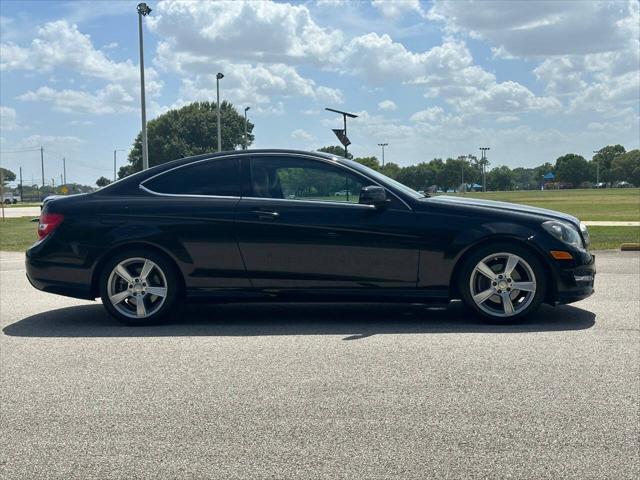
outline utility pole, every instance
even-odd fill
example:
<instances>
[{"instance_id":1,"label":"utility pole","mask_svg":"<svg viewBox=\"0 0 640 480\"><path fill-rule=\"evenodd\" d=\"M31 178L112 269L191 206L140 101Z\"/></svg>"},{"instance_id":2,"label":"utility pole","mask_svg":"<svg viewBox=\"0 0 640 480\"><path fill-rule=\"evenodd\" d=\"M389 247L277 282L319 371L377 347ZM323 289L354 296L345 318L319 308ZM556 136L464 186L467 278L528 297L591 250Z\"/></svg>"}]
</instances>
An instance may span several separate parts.
<instances>
[{"instance_id":1,"label":"utility pole","mask_svg":"<svg viewBox=\"0 0 640 480\"><path fill-rule=\"evenodd\" d=\"M481 155L482 176L483 182L483 192L486 192L486 162L487 164L486 155L486 151L490 150L490 148L488 147L480 147Z\"/></svg>"},{"instance_id":2,"label":"utility pole","mask_svg":"<svg viewBox=\"0 0 640 480\"><path fill-rule=\"evenodd\" d=\"M43 153L43 148L42 145L40 149L41 157L41 164L42 182L42 186L44 189L45 183L44 164Z\"/></svg>"},{"instance_id":3,"label":"utility pole","mask_svg":"<svg viewBox=\"0 0 640 480\"><path fill-rule=\"evenodd\" d=\"M19 169L20 183L20 187L19 185L21 203L24 203L23 188L22 168L20 165Z\"/></svg>"},{"instance_id":4,"label":"utility pole","mask_svg":"<svg viewBox=\"0 0 640 480\"><path fill-rule=\"evenodd\" d=\"M151 13L151 10L146 3L141 3L137 5L137 9L139 17L139 38L140 60L141 95L141 102L142 130L141 134L142 140L142 169L145 170L149 168L148 152L147 133L146 110L145 90L144 67L143 41L142 22L142 17Z\"/></svg>"},{"instance_id":5,"label":"utility pole","mask_svg":"<svg viewBox=\"0 0 640 480\"><path fill-rule=\"evenodd\" d=\"M596 163L597 167L596 178L596 188L599 188L600 186L600 174L599 170L600 158L598 155ZM592 152L597 155L601 152L597 151L594 151Z\"/></svg>"},{"instance_id":6,"label":"utility pole","mask_svg":"<svg viewBox=\"0 0 640 480\"><path fill-rule=\"evenodd\" d=\"M385 147L388 146L388 143L378 143L378 147L379 145L382 149L382 168L384 168L385 164Z\"/></svg>"},{"instance_id":7,"label":"utility pole","mask_svg":"<svg viewBox=\"0 0 640 480\"><path fill-rule=\"evenodd\" d=\"M63 184L65 185L67 184L66 175L66 159L67 158L63 157Z\"/></svg>"},{"instance_id":8,"label":"utility pole","mask_svg":"<svg viewBox=\"0 0 640 480\"><path fill-rule=\"evenodd\" d=\"M52 180L52 194L55 195L55 180L54 178L50 179Z\"/></svg>"},{"instance_id":9,"label":"utility pole","mask_svg":"<svg viewBox=\"0 0 640 480\"><path fill-rule=\"evenodd\" d=\"M225 76L221 73L219 71L216 75L216 80L217 102L217 151L221 153L221 121L220 102L219 85L219 81Z\"/></svg>"}]
</instances>

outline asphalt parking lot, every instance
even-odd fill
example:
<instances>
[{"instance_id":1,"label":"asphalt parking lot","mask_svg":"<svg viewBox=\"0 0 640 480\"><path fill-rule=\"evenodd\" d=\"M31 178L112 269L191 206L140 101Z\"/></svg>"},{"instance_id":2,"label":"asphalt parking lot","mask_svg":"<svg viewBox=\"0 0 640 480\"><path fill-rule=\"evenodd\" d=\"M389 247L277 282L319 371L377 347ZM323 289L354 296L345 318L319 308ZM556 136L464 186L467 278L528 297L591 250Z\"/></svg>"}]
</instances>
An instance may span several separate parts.
<instances>
[{"instance_id":1,"label":"asphalt parking lot","mask_svg":"<svg viewBox=\"0 0 640 480\"><path fill-rule=\"evenodd\" d=\"M98 304L40 293L27 284L21 254L2 254L0 281L1 435L0 478L99 478L398 478L639 478L640 254L632 252L598 252L597 294L570 307L544 307L537 316L521 326L487 326L470 317L459 304L444 310L428 310L420 306L304 305L192 306L171 326L132 328L116 325Z\"/></svg>"}]
</instances>

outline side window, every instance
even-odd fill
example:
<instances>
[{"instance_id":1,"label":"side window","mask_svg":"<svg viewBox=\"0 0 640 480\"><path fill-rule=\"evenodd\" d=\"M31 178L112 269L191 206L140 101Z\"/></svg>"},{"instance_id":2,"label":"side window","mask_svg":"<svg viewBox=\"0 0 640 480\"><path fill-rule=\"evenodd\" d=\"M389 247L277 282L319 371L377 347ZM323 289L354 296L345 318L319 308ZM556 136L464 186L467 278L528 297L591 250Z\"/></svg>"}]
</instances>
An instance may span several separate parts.
<instances>
[{"instance_id":1,"label":"side window","mask_svg":"<svg viewBox=\"0 0 640 480\"><path fill-rule=\"evenodd\" d=\"M185 166L161 175L149 181L142 183L145 187L157 193L191 195L230 196L240 196L239 163L238 159L220 159L207 161Z\"/></svg>"},{"instance_id":2,"label":"side window","mask_svg":"<svg viewBox=\"0 0 640 480\"><path fill-rule=\"evenodd\" d=\"M299 200L307 200L358 203L361 188L367 185L358 177L338 167L327 165L317 161L282 157L270 157L266 158L253 158L251 162L251 183L254 197Z\"/></svg>"}]
</instances>

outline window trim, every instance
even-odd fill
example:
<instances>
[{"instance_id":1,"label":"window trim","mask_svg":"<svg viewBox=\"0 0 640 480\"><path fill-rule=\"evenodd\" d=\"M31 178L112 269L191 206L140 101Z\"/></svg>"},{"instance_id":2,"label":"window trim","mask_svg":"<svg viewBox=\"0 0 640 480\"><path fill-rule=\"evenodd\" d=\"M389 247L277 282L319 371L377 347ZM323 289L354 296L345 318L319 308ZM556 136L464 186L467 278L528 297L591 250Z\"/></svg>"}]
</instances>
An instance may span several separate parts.
<instances>
[{"instance_id":1,"label":"window trim","mask_svg":"<svg viewBox=\"0 0 640 480\"><path fill-rule=\"evenodd\" d=\"M282 199L276 199L260 197L242 196L223 196L191 194L173 194L156 192L143 185L147 182L158 177L179 169L195 165L204 162L237 157L239 162L246 157L250 162L252 157L265 156L284 156L302 158L308 159L345 169L357 176L365 177L374 185L380 186L397 198L411 213L414 209L401 196L387 186L359 171L329 158L319 157L309 154L281 152L252 152L240 153L234 152L229 154L206 158L174 167L156 174L150 177L145 179L139 183L139 189L156 196L195 198L228 199L240 199L263 200L295 202L299 204L306 203L311 203L317 205L343 205L360 207L375 208L374 206L345 202L318 201L310 200ZM242 170L240 165L240 185L242 191Z\"/></svg>"},{"instance_id":2,"label":"window trim","mask_svg":"<svg viewBox=\"0 0 640 480\"><path fill-rule=\"evenodd\" d=\"M217 160L227 160L234 157L237 157L238 179L238 192L242 192L242 177L240 165L241 155L223 155L225 156L207 158L181 165L172 168L158 173L146 179L139 183L139 189L156 196L178 197L193 198L208 198L231 199L236 199L243 198L239 195L235 196L196 194L182 194L158 192L153 190L146 186L144 184L175 170L190 167L206 162L213 162Z\"/></svg>"}]
</instances>

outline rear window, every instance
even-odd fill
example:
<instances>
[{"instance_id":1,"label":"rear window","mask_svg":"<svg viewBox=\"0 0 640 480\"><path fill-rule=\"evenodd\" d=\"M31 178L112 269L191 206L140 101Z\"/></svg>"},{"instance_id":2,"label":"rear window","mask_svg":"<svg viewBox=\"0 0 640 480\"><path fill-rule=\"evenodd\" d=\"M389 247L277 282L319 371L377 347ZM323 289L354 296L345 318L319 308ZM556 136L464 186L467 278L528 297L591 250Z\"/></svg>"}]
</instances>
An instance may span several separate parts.
<instances>
[{"instance_id":1,"label":"rear window","mask_svg":"<svg viewBox=\"0 0 640 480\"><path fill-rule=\"evenodd\" d=\"M192 164L169 171L143 183L144 187L156 193L184 195L231 196L240 196L239 161L235 159L219 159Z\"/></svg>"}]
</instances>

